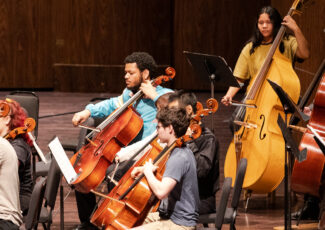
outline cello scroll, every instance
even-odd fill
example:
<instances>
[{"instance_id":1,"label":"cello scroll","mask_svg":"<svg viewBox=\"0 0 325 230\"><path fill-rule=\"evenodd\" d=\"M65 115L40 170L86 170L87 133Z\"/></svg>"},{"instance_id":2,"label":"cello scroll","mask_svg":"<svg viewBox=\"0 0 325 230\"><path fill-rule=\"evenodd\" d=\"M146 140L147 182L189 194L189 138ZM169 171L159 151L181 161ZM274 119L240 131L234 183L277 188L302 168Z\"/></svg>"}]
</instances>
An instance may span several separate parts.
<instances>
[{"instance_id":1,"label":"cello scroll","mask_svg":"<svg viewBox=\"0 0 325 230\"><path fill-rule=\"evenodd\" d=\"M8 104L4 102L3 102L1 103L0 104L0 117L4 117L8 115L10 110L10 108Z\"/></svg>"}]
</instances>

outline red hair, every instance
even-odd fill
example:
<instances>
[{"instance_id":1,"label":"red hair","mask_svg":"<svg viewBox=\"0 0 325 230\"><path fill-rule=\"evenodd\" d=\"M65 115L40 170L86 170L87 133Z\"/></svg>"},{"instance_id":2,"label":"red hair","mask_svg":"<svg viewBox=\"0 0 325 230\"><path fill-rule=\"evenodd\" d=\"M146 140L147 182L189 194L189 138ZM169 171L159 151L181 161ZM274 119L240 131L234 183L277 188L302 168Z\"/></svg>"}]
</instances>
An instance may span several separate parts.
<instances>
[{"instance_id":1,"label":"red hair","mask_svg":"<svg viewBox=\"0 0 325 230\"><path fill-rule=\"evenodd\" d=\"M24 127L24 122L27 117L24 107L23 109L18 102L12 99L7 98L4 100L0 100L0 104L2 102L4 102L9 105L10 109L10 113L9 111L10 116L9 129L10 131L15 129L16 128L20 127ZM22 136L27 143L31 146L32 146L32 142L28 135L27 134L22 134Z\"/></svg>"}]
</instances>

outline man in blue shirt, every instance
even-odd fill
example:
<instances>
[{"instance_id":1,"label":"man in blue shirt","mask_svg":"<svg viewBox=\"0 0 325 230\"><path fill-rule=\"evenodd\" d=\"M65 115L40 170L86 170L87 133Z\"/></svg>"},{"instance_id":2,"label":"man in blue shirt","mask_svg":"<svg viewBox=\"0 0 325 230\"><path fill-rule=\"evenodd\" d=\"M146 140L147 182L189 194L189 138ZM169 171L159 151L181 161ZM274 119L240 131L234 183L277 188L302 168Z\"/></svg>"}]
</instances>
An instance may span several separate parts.
<instances>
[{"instance_id":1,"label":"man in blue shirt","mask_svg":"<svg viewBox=\"0 0 325 230\"><path fill-rule=\"evenodd\" d=\"M172 90L159 86L153 87L150 81L156 70L157 66L152 56L144 52L135 52L126 57L124 61L125 65L125 79L126 87L123 91L122 95L105 100L94 105L89 103L84 110L73 115L72 124L76 126L86 121L90 117L107 117L116 109L123 105L129 99L139 90L143 92L145 96L137 101L133 105L143 120L143 125L142 129L133 142L143 139L155 131L156 127L156 123L153 122L156 116L156 110L155 103L158 98L165 93L172 92ZM96 199L94 194L83 194L77 191L76 192L76 197L79 216L81 223L76 229L97 229L89 222L89 218L96 204Z\"/></svg>"}]
</instances>

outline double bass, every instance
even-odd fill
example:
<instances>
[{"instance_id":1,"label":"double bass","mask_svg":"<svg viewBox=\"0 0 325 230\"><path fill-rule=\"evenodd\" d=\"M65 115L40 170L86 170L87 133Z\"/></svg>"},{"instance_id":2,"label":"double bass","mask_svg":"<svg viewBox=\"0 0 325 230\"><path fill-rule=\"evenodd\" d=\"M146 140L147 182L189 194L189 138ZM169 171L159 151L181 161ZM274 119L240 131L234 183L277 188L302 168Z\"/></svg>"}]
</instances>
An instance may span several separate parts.
<instances>
[{"instance_id":1,"label":"double bass","mask_svg":"<svg viewBox=\"0 0 325 230\"><path fill-rule=\"evenodd\" d=\"M143 122L139 114L135 110L132 105L135 102L143 96L143 92L140 90L118 109L116 110L87 136L88 144L84 145L70 160L70 161L78 175L77 179L71 183L75 188L77 190L84 193L88 193L101 184L105 177L107 168L111 165L114 160L116 153L124 146L128 145L138 134L142 128ZM165 71L166 75L161 76L151 82L155 86L172 79L173 79L176 73L172 67L168 67Z\"/></svg>"},{"instance_id":2,"label":"double bass","mask_svg":"<svg viewBox=\"0 0 325 230\"><path fill-rule=\"evenodd\" d=\"M201 133L201 129L198 123L203 117L215 112L219 106L215 99L210 99L207 101L208 109L204 109L200 103L198 104L197 108L200 109L192 119L190 126L192 133L191 135L185 135L177 140L171 146L163 148L158 144L156 138L151 144L153 148L143 155L141 159L135 163L121 179L111 192L107 195L105 199L94 213L91 218L92 223L107 230L107 229L116 230L128 229L142 224L147 215L158 200L153 194L147 181L143 174L139 178L135 179L130 176L134 167L143 166L148 159L154 159L154 163L158 168L155 174L158 179L161 180L165 169L165 165L172 150L177 146L181 146L186 142L199 137Z\"/></svg>"},{"instance_id":3,"label":"double bass","mask_svg":"<svg viewBox=\"0 0 325 230\"><path fill-rule=\"evenodd\" d=\"M313 133L307 128L306 131L303 135L299 147L301 149L307 148L307 159L302 162L295 161L293 168L291 179L291 186L292 190L298 193L309 194L314 196L319 197L319 190L322 178L324 168L325 158L323 153L316 142ZM314 101L314 105L308 125L316 130L319 135L325 140L325 74L323 74L322 79L317 90Z\"/></svg>"},{"instance_id":4,"label":"double bass","mask_svg":"<svg viewBox=\"0 0 325 230\"><path fill-rule=\"evenodd\" d=\"M225 177L231 177L235 182L236 171L239 160L243 157L247 159L247 169L245 179L242 187L257 193L268 193L274 190L280 183L284 176L284 158L285 144L280 129L277 124L277 118L279 113L284 116L283 108L276 94L266 80L269 79L275 82L297 103L300 93L300 82L298 77L293 69L291 61L280 53L279 49L279 45L285 33L286 27L282 25L272 44L263 64L255 78L250 83L247 90L248 93L244 99L244 104L255 105L246 108L241 107L236 115L234 123L240 125L240 128L236 131L233 139L228 149L226 156L224 170ZM303 1L295 0L290 9L287 15L292 15L298 8L302 6Z\"/></svg>"}]
</instances>

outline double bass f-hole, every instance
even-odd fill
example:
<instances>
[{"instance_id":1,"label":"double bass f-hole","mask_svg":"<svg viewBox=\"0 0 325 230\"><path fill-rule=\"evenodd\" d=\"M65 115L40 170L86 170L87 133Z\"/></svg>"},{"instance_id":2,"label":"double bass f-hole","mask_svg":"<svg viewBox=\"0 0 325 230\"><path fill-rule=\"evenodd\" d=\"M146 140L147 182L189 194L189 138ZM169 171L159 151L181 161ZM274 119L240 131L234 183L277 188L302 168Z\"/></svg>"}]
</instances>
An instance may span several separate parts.
<instances>
[{"instance_id":1,"label":"double bass f-hole","mask_svg":"<svg viewBox=\"0 0 325 230\"><path fill-rule=\"evenodd\" d=\"M259 136L260 140L262 140L266 137L266 133L262 134L264 135L262 136L261 137L264 126L265 122L265 117L262 113L260 116L260 119L263 119L263 121L260 132Z\"/></svg>"}]
</instances>

